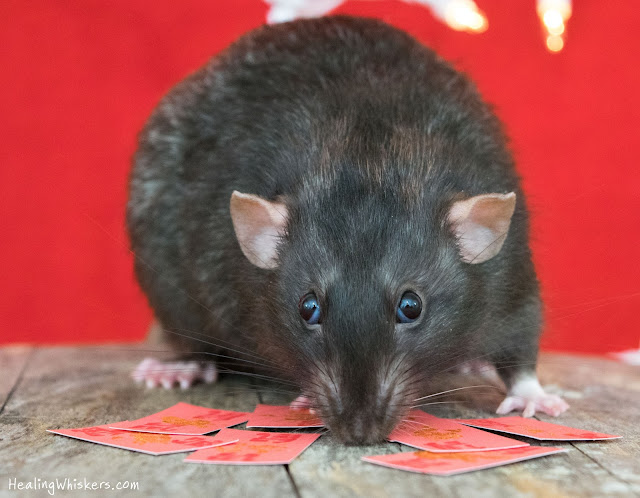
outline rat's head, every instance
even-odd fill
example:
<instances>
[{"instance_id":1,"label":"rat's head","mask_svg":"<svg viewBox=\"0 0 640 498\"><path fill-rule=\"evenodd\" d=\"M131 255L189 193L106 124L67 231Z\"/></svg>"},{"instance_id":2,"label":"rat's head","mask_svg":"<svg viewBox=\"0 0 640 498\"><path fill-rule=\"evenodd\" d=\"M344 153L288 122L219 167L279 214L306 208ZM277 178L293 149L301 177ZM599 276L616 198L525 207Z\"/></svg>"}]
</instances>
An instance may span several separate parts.
<instances>
[{"instance_id":1,"label":"rat's head","mask_svg":"<svg viewBox=\"0 0 640 498\"><path fill-rule=\"evenodd\" d=\"M383 440L419 398L429 377L448 366L445 361L457 357L472 328L473 315L482 313L483 302L473 294L481 284L475 266L496 256L505 240L515 205L515 194L487 194L435 203L426 195L411 203L382 189L348 194L336 190L290 202L269 201L257 196L233 192L230 209L236 234L244 255L257 267L272 271L271 302L277 313L277 325L266 340L279 342L270 346L296 374L293 378L332 431L342 442L359 444Z\"/></svg>"}]
</instances>

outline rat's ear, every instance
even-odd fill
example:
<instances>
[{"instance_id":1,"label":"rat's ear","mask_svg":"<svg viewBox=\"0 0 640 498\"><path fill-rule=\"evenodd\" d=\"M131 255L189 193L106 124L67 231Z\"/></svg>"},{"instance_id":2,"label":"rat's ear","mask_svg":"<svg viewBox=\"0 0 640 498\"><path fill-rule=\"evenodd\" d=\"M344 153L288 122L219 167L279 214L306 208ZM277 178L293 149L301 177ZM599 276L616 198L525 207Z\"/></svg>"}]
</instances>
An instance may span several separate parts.
<instances>
[{"instance_id":1,"label":"rat's ear","mask_svg":"<svg viewBox=\"0 0 640 498\"><path fill-rule=\"evenodd\" d=\"M266 200L258 196L234 191L231 196L230 207L231 216L236 236L243 253L252 264L264 269L271 269L277 267L277 246L281 237L283 236L287 221L287 209L284 203Z\"/></svg>"},{"instance_id":2,"label":"rat's ear","mask_svg":"<svg viewBox=\"0 0 640 498\"><path fill-rule=\"evenodd\" d=\"M456 236L461 257L467 263L475 264L484 262L497 255L505 241L515 207L516 197L515 192L505 194L485 194L454 202L449 211L448 220L453 229Z\"/></svg>"}]
</instances>

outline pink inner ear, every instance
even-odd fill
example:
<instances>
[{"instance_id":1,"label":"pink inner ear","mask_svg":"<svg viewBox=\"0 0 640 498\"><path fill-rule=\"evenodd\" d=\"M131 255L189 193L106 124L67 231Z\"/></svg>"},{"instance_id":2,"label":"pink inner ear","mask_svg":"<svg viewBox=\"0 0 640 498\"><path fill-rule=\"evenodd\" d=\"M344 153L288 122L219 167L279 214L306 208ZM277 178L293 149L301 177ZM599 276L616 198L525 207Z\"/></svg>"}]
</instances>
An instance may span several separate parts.
<instances>
[{"instance_id":1,"label":"pink inner ear","mask_svg":"<svg viewBox=\"0 0 640 498\"><path fill-rule=\"evenodd\" d=\"M232 220L236 236L243 253L252 264L265 269L271 269L277 267L277 246L285 231L288 213L285 203L266 200L258 196L234 191L231 197L230 208Z\"/></svg>"},{"instance_id":2,"label":"pink inner ear","mask_svg":"<svg viewBox=\"0 0 640 498\"><path fill-rule=\"evenodd\" d=\"M455 202L449 212L448 219L452 226L457 237L461 257L466 263L476 264L484 262L497 255L506 239L515 207L516 194L512 192L507 194L483 194L464 200Z\"/></svg>"}]
</instances>

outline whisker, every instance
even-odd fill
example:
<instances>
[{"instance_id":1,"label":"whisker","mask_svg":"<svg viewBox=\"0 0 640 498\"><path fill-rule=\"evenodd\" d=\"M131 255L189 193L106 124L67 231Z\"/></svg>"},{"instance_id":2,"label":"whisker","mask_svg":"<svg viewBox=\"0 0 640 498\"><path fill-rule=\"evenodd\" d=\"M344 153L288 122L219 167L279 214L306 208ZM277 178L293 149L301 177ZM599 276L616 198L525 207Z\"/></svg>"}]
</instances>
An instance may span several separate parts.
<instances>
[{"instance_id":1,"label":"whisker","mask_svg":"<svg viewBox=\"0 0 640 498\"><path fill-rule=\"evenodd\" d=\"M488 385L476 385L472 386L468 386L457 388L447 390L432 394L418 398L413 400L414 402L433 397L448 393L467 389L478 388L490 388L500 390L496 386Z\"/></svg>"},{"instance_id":2,"label":"whisker","mask_svg":"<svg viewBox=\"0 0 640 498\"><path fill-rule=\"evenodd\" d=\"M202 355L211 356L233 360L235 362L225 362L225 365L238 365L240 366L246 363L254 365L262 366L269 370L278 370L281 372L289 373L289 370L282 368L276 368L256 362L242 358L205 351L189 351L188 354L197 355ZM110 350L129 351L147 353L165 353L170 354L175 353L175 351L167 350L143 349L137 348L131 348L109 347ZM162 369L149 370L156 372L156 371L167 370L173 371L188 370L188 367L181 368L177 366L169 368L169 366L165 364ZM193 359L188 359L186 360L178 360L174 363L182 363L199 362L199 360ZM104 350L104 348L87 346L86 349Z\"/></svg>"},{"instance_id":3,"label":"whisker","mask_svg":"<svg viewBox=\"0 0 640 498\"><path fill-rule=\"evenodd\" d=\"M248 354L238 350L230 348L226 346L221 346L210 340L207 340L187 335L165 328L166 331L175 335L195 340L202 343L207 344L218 347L222 347L224 348L242 355L242 354L246 354L249 356L253 356L255 355ZM266 367L273 368L271 365L263 363L253 362Z\"/></svg>"},{"instance_id":4,"label":"whisker","mask_svg":"<svg viewBox=\"0 0 640 498\"><path fill-rule=\"evenodd\" d=\"M225 368L219 369L218 368L219 372L224 373L232 373L237 375L241 375L261 379L269 380L273 382L285 384L297 387L297 384L293 382L290 382L270 376L248 372L233 370Z\"/></svg>"},{"instance_id":5,"label":"whisker","mask_svg":"<svg viewBox=\"0 0 640 498\"><path fill-rule=\"evenodd\" d=\"M414 405L409 408L413 409L416 408L421 407L438 404L458 404L463 403L462 401L458 400L456 401L441 401L426 403L422 404Z\"/></svg>"}]
</instances>

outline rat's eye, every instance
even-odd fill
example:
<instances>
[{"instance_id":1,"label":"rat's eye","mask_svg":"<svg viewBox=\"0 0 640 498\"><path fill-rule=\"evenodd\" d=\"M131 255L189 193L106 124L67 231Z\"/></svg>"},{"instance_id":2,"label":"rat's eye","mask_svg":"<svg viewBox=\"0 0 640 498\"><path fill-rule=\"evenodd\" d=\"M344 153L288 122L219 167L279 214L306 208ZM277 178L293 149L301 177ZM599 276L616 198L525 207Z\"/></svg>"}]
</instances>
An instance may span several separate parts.
<instances>
[{"instance_id":1,"label":"rat's eye","mask_svg":"<svg viewBox=\"0 0 640 498\"><path fill-rule=\"evenodd\" d=\"M321 311L320 306L316 297L314 293L309 293L302 298L299 305L299 311L301 316L308 324L313 325L321 323Z\"/></svg>"},{"instance_id":2,"label":"rat's eye","mask_svg":"<svg viewBox=\"0 0 640 498\"><path fill-rule=\"evenodd\" d=\"M420 315L422 311L422 304L418 295L410 291L404 293L399 302L396 311L397 322L404 323L409 323L415 321Z\"/></svg>"}]
</instances>

